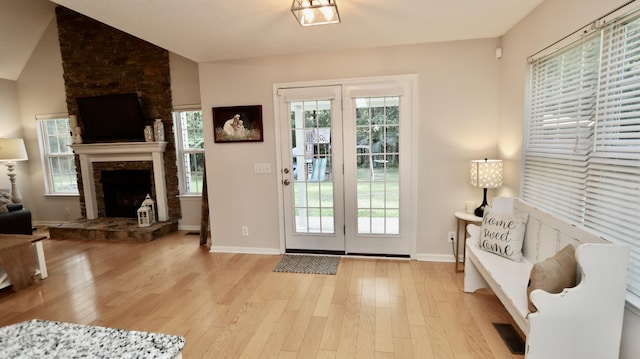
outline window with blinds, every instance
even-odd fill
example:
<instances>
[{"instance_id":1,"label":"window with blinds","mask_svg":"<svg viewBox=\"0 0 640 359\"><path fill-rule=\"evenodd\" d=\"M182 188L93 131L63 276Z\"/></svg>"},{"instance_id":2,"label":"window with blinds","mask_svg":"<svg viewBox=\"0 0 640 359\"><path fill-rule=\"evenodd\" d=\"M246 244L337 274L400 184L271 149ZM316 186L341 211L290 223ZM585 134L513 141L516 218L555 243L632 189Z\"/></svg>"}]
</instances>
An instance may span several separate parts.
<instances>
[{"instance_id":1,"label":"window with blinds","mask_svg":"<svg viewBox=\"0 0 640 359\"><path fill-rule=\"evenodd\" d=\"M640 299L640 10L617 18L597 21L590 31L582 32L578 39L548 55L533 60L531 64L524 158L524 171L521 195L526 201L577 224L585 226L612 241L629 245L631 249L628 292Z\"/></svg>"}]
</instances>

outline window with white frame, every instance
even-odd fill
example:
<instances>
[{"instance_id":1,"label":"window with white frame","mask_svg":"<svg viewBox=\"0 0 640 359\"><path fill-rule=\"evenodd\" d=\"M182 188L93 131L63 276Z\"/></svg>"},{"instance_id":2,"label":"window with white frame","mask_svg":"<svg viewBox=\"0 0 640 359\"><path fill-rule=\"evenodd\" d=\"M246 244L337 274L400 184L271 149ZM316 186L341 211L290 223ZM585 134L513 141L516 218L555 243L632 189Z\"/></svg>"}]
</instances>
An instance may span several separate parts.
<instances>
[{"instance_id":1,"label":"window with white frame","mask_svg":"<svg viewBox=\"0 0 640 359\"><path fill-rule=\"evenodd\" d=\"M78 194L77 176L75 164L74 153L70 147L72 140L70 133L69 117L66 115L37 115L36 118L38 125L38 137L41 153L46 192L48 194Z\"/></svg>"},{"instance_id":2,"label":"window with white frame","mask_svg":"<svg viewBox=\"0 0 640 359\"><path fill-rule=\"evenodd\" d=\"M178 168L180 179L180 190L182 195L190 195L201 194L203 186L204 162L204 140L202 114L201 109L188 108L176 109L173 114L176 137L176 141Z\"/></svg>"},{"instance_id":3,"label":"window with white frame","mask_svg":"<svg viewBox=\"0 0 640 359\"><path fill-rule=\"evenodd\" d=\"M623 10L595 22L581 32L579 38L557 50L531 60L524 159L524 169L521 194L524 200L577 224L593 230L611 241L628 245L631 249L628 283L628 299L640 304L640 10Z\"/></svg>"}]
</instances>

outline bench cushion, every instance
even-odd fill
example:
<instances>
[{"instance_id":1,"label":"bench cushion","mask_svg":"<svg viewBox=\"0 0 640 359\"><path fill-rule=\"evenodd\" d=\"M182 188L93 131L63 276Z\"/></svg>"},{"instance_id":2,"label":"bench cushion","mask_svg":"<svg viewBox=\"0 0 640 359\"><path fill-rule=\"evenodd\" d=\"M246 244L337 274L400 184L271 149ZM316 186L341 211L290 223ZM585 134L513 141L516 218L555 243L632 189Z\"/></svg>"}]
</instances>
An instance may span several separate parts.
<instances>
[{"instance_id":1,"label":"bench cushion","mask_svg":"<svg viewBox=\"0 0 640 359\"><path fill-rule=\"evenodd\" d=\"M494 287L494 293L499 297L512 316L517 316L520 318L514 318L518 323L522 322L528 313L528 304L527 287L528 281L533 264L525 259L521 262L512 261L483 250L472 244L467 244L467 251L468 257L488 281L492 287L495 285L501 288L497 291Z\"/></svg>"},{"instance_id":2,"label":"bench cushion","mask_svg":"<svg viewBox=\"0 0 640 359\"><path fill-rule=\"evenodd\" d=\"M527 291L527 298L534 289L541 289L549 293L560 293L566 288L574 287L576 283L576 266L575 251L571 245L567 245L560 251L553 256L541 262L535 263L531 271L530 279ZM538 311L529 299L529 308L530 312Z\"/></svg>"}]
</instances>

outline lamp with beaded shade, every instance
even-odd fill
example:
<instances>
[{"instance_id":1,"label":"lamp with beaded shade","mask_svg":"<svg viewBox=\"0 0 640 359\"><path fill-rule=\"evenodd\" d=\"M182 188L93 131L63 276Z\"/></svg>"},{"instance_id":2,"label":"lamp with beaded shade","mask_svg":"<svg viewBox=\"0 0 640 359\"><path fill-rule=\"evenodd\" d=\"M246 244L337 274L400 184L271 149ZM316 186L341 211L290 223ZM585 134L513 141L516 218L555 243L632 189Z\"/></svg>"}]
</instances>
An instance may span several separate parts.
<instances>
[{"instance_id":1,"label":"lamp with beaded shade","mask_svg":"<svg viewBox=\"0 0 640 359\"><path fill-rule=\"evenodd\" d=\"M502 160L490 160L485 158L484 160L473 160L470 164L470 184L475 187L483 188L483 202L479 207L475 209L474 214L479 217L483 217L485 208L488 204L487 199L487 188L497 188L501 186L503 182L503 165Z\"/></svg>"}]
</instances>

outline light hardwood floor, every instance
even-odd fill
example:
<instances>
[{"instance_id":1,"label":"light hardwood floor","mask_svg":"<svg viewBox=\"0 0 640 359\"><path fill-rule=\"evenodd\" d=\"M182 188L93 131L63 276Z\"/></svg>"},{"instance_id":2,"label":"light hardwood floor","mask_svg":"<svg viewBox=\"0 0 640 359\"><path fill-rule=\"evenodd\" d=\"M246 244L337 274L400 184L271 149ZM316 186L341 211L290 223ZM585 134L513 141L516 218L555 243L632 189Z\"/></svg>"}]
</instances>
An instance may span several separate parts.
<instances>
[{"instance_id":1,"label":"light hardwood floor","mask_svg":"<svg viewBox=\"0 0 640 359\"><path fill-rule=\"evenodd\" d=\"M213 254L198 245L200 237L180 231L148 243L55 240L46 240L44 244L50 277L17 293L8 288L0 291L0 327L34 318L181 335L187 338L183 358L523 358L511 354L492 326L492 322L513 323L498 299L488 289L469 295L462 292L463 273L454 273L453 263L438 263L401 260L342 258L337 275L315 275L271 272L281 255Z\"/></svg>"}]
</instances>

